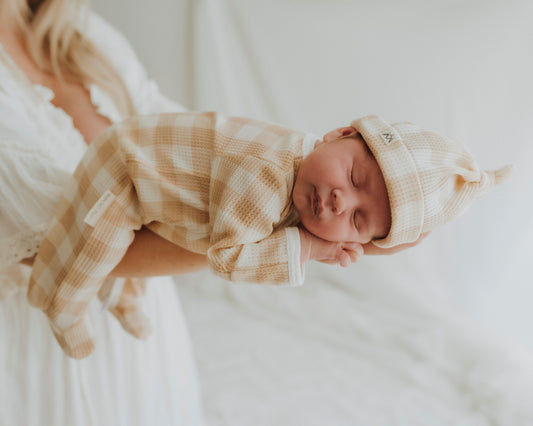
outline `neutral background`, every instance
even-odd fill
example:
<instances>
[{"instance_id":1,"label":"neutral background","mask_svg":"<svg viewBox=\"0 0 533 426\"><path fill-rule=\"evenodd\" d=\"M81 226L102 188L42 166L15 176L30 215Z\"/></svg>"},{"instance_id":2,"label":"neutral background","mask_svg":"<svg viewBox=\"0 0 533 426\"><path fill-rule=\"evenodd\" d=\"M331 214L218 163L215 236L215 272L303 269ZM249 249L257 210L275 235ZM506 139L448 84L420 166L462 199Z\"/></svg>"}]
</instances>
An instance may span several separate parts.
<instances>
[{"instance_id":1,"label":"neutral background","mask_svg":"<svg viewBox=\"0 0 533 426\"><path fill-rule=\"evenodd\" d=\"M477 360L487 359L486 341L498 348L528 358L533 350L533 282L530 265L533 259L533 84L533 31L531 27L533 3L527 0L447 0L380 0L371 2L342 0L156 0L149 2L138 0L93 0L94 9L121 29L134 46L147 69L168 96L195 110L216 110L230 114L250 116L321 134L363 115L377 113L389 121L411 121L463 141L485 169L512 163L517 166L513 178L478 202L458 220L434 232L421 246L393 257L365 259L345 270L315 264L308 269L309 288L291 293L268 289L230 288L205 273L179 280L197 350L208 414L214 424L246 424L246 414L237 408L245 400L256 415L268 389L290 399L286 393L297 380L301 394L292 404L315 402L307 425L331 412L347 414L336 424L379 424L375 412L388 412L378 405L366 404L371 421L356 423L348 408L325 404L326 392L338 392L341 373L330 370L303 385L303 378L312 366L305 363L306 354L331 348L323 354L323 364L339 363L343 345L354 336L353 330L325 344L326 335L348 323L367 332L375 346L357 336L345 356L352 361L364 345L373 348L365 362L411 341L415 324L420 335L420 358L433 365L451 357L436 358L435 340L423 333L441 327L441 345L478 345L464 350ZM496 421L499 396L475 402L485 406L484 417L466 424L489 424L487 418L502 424L520 424L517 408L501 411ZM398 371L377 378L369 373L367 386L382 379L389 393L375 386L375 394L394 401L394 384L387 379L408 368L399 351L385 361L398 364ZM287 411L271 409L284 403L266 398L269 413L279 413L278 423L271 418L264 424L297 424ZM504 357L493 357L491 367L483 372L483 384L496 383L490 368L507 368ZM271 369L264 379L246 382L235 370L251 374L257 369ZM514 377L528 375L521 369L498 384L511 396ZM305 327L316 318L321 319L322 337L313 334L320 326ZM286 388L282 391L267 379L275 376ZM445 408L466 415L449 399ZM378 321L375 312L390 313L388 320ZM277 346L291 347L292 355L278 351ZM436 380L415 389L434 389ZM444 398L436 392L434 404L442 404ZM264 354L269 352L275 363L266 363ZM357 390L349 389L349 399L356 399ZM237 384L244 390L240 394L232 391ZM309 391L322 386L323 394ZM399 340L384 332L385 326ZM425 312L420 318L409 313ZM405 391L406 381L397 381ZM459 365L467 369L465 357ZM417 424L410 417L405 424ZM468 370L455 370L458 376Z\"/></svg>"}]
</instances>

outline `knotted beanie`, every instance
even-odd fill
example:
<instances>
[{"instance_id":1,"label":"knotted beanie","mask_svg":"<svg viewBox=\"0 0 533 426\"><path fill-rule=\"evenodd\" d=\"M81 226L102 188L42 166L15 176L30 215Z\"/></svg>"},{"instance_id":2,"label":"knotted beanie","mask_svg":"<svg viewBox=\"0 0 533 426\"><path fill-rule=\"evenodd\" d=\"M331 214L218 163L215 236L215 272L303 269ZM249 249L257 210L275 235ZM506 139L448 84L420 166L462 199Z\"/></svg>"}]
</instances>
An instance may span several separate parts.
<instances>
[{"instance_id":1,"label":"knotted beanie","mask_svg":"<svg viewBox=\"0 0 533 426\"><path fill-rule=\"evenodd\" d=\"M354 121L350 124L360 133L379 164L385 180L391 211L391 227L389 233L385 238L372 241L376 246L385 248L416 241L420 235L448 222L462 214L471 204L509 176L512 166L507 166L494 171L485 171L480 169L471 155L463 145L455 141L419 127L411 123L399 123L391 125L378 116L367 116Z\"/></svg>"}]
</instances>

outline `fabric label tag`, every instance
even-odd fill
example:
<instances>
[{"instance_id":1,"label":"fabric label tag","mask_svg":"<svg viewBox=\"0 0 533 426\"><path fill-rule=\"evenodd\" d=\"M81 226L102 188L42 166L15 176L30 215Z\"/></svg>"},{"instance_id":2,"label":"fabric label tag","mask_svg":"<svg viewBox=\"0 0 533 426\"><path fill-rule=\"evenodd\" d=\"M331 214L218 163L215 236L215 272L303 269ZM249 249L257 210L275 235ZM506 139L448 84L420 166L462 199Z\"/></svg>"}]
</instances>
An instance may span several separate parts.
<instances>
[{"instance_id":1,"label":"fabric label tag","mask_svg":"<svg viewBox=\"0 0 533 426\"><path fill-rule=\"evenodd\" d=\"M389 145L398 140L400 140L400 139L396 132L390 131L387 131L380 133L380 135L386 145Z\"/></svg>"},{"instance_id":2,"label":"fabric label tag","mask_svg":"<svg viewBox=\"0 0 533 426\"><path fill-rule=\"evenodd\" d=\"M107 190L93 206L85 217L84 222L90 226L95 227L98 221L102 215L107 209L116 197L110 190Z\"/></svg>"}]
</instances>

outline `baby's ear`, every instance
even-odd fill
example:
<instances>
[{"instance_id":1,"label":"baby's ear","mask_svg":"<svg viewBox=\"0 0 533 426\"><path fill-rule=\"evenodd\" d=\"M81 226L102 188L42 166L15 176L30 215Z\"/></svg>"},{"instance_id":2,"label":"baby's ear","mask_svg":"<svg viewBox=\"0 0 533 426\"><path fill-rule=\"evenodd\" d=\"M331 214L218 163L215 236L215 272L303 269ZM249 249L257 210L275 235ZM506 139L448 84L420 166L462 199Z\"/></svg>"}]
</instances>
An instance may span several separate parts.
<instances>
[{"instance_id":1,"label":"baby's ear","mask_svg":"<svg viewBox=\"0 0 533 426\"><path fill-rule=\"evenodd\" d=\"M342 127L333 130L324 135L323 140L323 142L328 142L339 139L343 137L349 137L354 136L359 132L353 127Z\"/></svg>"}]
</instances>

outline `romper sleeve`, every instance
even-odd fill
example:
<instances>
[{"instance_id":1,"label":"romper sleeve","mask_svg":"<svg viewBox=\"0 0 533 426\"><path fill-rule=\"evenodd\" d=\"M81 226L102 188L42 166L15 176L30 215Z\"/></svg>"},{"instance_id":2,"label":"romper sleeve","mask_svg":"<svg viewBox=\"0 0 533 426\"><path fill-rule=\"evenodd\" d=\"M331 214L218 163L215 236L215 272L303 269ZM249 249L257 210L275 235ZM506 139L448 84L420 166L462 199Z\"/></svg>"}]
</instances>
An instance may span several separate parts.
<instances>
[{"instance_id":1,"label":"romper sleeve","mask_svg":"<svg viewBox=\"0 0 533 426\"><path fill-rule=\"evenodd\" d=\"M108 58L118 71L123 78L131 96L135 107L136 113L140 115L149 114L171 112L182 112L188 110L182 105L173 101L161 93L156 82L148 76L144 67L138 59L132 47L126 38L118 31L101 17L95 13L91 13L89 18L88 27L86 34L102 52L113 52Z\"/></svg>"},{"instance_id":2,"label":"romper sleeve","mask_svg":"<svg viewBox=\"0 0 533 426\"><path fill-rule=\"evenodd\" d=\"M280 221L282 213L290 202L290 189L287 184L287 173L274 164L251 157L227 158L214 160L213 166L214 174L211 179L212 183L210 191L210 219L211 233L210 246L207 253L208 262L214 273L229 281L261 283L299 285L303 283L304 275L300 261L300 240L297 228L291 227L285 228L276 226Z\"/></svg>"},{"instance_id":3,"label":"romper sleeve","mask_svg":"<svg viewBox=\"0 0 533 426\"><path fill-rule=\"evenodd\" d=\"M31 117L20 100L9 89L5 81L0 88L0 269L16 263L37 253L42 238L54 213L55 207L61 195L65 180L69 179L69 173L58 168L44 150L39 149L39 142L42 138L33 124Z\"/></svg>"},{"instance_id":4,"label":"romper sleeve","mask_svg":"<svg viewBox=\"0 0 533 426\"><path fill-rule=\"evenodd\" d=\"M300 263L300 243L298 230L295 226L277 231L261 240L237 245L224 247L219 244L208 251L208 261L214 273L229 281L275 284L288 284L292 286L298 286L304 283L304 272ZM223 246L226 241L221 241Z\"/></svg>"}]
</instances>

